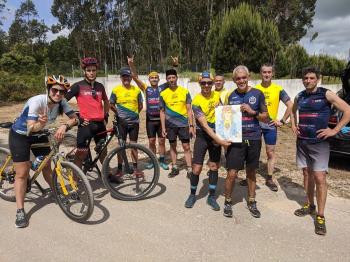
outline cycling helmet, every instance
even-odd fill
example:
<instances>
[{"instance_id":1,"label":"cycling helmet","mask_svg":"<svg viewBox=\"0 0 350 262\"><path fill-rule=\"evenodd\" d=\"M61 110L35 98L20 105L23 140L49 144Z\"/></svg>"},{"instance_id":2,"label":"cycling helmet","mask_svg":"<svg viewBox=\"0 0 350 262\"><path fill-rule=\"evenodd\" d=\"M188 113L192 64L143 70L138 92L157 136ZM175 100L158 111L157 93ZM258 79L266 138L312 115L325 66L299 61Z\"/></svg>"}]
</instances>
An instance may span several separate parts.
<instances>
[{"instance_id":1,"label":"cycling helmet","mask_svg":"<svg viewBox=\"0 0 350 262\"><path fill-rule=\"evenodd\" d=\"M47 77L46 84L47 88L49 88L53 85L57 84L63 87L67 90L70 88L70 84L66 78L62 75L54 76L56 75L51 75Z\"/></svg>"},{"instance_id":2,"label":"cycling helmet","mask_svg":"<svg viewBox=\"0 0 350 262\"><path fill-rule=\"evenodd\" d=\"M96 58L92 57L84 57L86 58L82 58L80 62L81 62L81 67L84 71L87 66L94 66L98 67L98 62Z\"/></svg>"}]
</instances>

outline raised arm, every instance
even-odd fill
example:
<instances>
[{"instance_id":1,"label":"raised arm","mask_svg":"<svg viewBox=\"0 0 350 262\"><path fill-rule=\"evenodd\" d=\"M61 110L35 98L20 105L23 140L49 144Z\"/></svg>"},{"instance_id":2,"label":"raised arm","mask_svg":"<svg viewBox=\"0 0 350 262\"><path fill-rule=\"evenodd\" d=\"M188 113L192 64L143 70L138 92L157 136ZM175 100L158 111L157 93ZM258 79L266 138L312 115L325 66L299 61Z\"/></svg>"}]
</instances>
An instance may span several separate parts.
<instances>
[{"instance_id":1,"label":"raised arm","mask_svg":"<svg viewBox=\"0 0 350 262\"><path fill-rule=\"evenodd\" d=\"M139 88L143 91L145 91L146 85L145 83L141 81L138 77L137 71L134 62L134 56L129 57L128 55L127 60L128 58L128 64L130 68L131 72L132 79L133 79Z\"/></svg>"}]
</instances>

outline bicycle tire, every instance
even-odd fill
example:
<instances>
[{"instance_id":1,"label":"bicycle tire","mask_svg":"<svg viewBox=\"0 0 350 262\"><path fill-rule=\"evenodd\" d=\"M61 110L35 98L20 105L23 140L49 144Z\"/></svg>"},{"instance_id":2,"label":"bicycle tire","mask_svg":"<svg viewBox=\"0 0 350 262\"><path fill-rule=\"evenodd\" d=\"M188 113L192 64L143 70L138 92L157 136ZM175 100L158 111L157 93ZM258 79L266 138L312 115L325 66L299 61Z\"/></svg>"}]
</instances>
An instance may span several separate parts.
<instances>
[{"instance_id":1,"label":"bicycle tire","mask_svg":"<svg viewBox=\"0 0 350 262\"><path fill-rule=\"evenodd\" d=\"M7 174L9 174L9 172L12 172L13 178L14 179L14 172L13 163L11 159L9 166L4 171L4 173L6 173L6 176L2 176L1 180L0 181L0 197L6 201L15 202L16 200L14 189L14 180L10 183L10 178ZM2 167L4 163L5 165L5 159L9 156L11 155L10 150L6 148L0 147L0 170ZM13 193L8 193L11 192Z\"/></svg>"},{"instance_id":2,"label":"bicycle tire","mask_svg":"<svg viewBox=\"0 0 350 262\"><path fill-rule=\"evenodd\" d=\"M113 197L120 200L127 201L135 201L140 200L146 197L154 189L158 182L159 178L160 171L159 164L156 157L152 151L146 147L142 145L134 143L128 144L123 148L119 147L109 152L104 161L102 167L102 180L105 186ZM149 158L152 163L154 168L153 172L153 176L150 181L145 184L149 184L146 188L137 194L130 194L122 193L118 187L116 188L113 186L108 177L110 173L110 164L116 155L120 154L124 149L125 151L128 149L138 149L138 155L140 155L139 152L141 151Z\"/></svg>"},{"instance_id":3,"label":"bicycle tire","mask_svg":"<svg viewBox=\"0 0 350 262\"><path fill-rule=\"evenodd\" d=\"M87 178L80 168L73 163L66 161L61 161L62 169L69 169L73 171L75 179L79 181L78 191L80 191L83 187L83 192L78 192L74 190L71 190L71 192L68 192L68 196L63 194L57 175L56 170L53 171L52 177L54 193L58 204L67 217L74 221L79 223L83 223L87 221L93 213L94 205L94 200L92 190L89 182ZM83 195L85 200L82 206L87 208L84 213L80 215L74 214L70 209L75 203L77 195L80 201ZM73 199L73 202L69 201Z\"/></svg>"}]
</instances>

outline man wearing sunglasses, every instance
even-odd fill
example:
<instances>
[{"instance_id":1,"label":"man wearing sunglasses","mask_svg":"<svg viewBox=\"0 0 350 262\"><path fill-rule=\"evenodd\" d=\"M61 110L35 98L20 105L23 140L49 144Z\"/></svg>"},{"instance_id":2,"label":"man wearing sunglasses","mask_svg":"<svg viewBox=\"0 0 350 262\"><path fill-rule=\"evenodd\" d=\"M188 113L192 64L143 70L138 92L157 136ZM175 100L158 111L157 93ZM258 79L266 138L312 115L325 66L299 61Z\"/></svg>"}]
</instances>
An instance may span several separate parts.
<instances>
[{"instance_id":1,"label":"man wearing sunglasses","mask_svg":"<svg viewBox=\"0 0 350 262\"><path fill-rule=\"evenodd\" d=\"M190 176L190 194L185 203L185 208L192 208L196 200L195 196L199 180L199 176L202 170L204 160L207 150L209 154L209 195L206 203L215 211L219 211L220 207L216 201L215 193L218 179L218 171L220 163L221 151L221 146L227 147L232 143L220 139L215 133L215 108L221 104L219 93L211 90L213 85L213 80L209 72L203 72L198 80L201 88L201 92L195 96L192 102L192 107L196 122L196 137L193 150L192 173Z\"/></svg>"},{"instance_id":2,"label":"man wearing sunglasses","mask_svg":"<svg viewBox=\"0 0 350 262\"><path fill-rule=\"evenodd\" d=\"M247 169L246 170L248 185L248 200L247 205L250 212L253 217L259 218L261 215L257 207L255 199L256 191L256 170L259 165L259 160L261 148L261 128L258 121L266 122L268 115L264 95L260 90L252 88L248 85L249 77L249 71L246 66L240 65L233 70L233 80L238 87L226 96L225 104L230 105L240 105L242 116L242 143L233 143L228 147L226 155L226 167L228 171L225 183L225 193L224 216L228 217L232 217L232 192L235 180L239 170Z\"/></svg>"},{"instance_id":3,"label":"man wearing sunglasses","mask_svg":"<svg viewBox=\"0 0 350 262\"><path fill-rule=\"evenodd\" d=\"M74 162L81 168L82 164L88 153L88 145L90 140L94 138L96 144L102 139L106 139L106 134L100 135L96 135L102 132L106 131L105 121L108 121L109 101L103 84L96 81L98 62L96 58L90 57L86 57L81 60L81 67L84 72L84 79L74 84L67 94L65 99L69 100L74 97L76 98L79 109L80 119L80 123L77 134L77 150ZM110 179L115 182L120 182L120 179L115 176L110 175ZM107 152L103 152L101 155L100 161L102 164Z\"/></svg>"},{"instance_id":4,"label":"man wearing sunglasses","mask_svg":"<svg viewBox=\"0 0 350 262\"><path fill-rule=\"evenodd\" d=\"M113 88L110 98L109 103L110 101L111 110L115 113L118 120L118 125L120 134L122 139L126 141L128 136L129 136L130 143L137 143L138 139L139 131L139 113L143 107L143 100L142 96L141 91L137 86L131 85L131 80L132 80L130 68L125 67L120 70L120 76L121 84L120 84ZM132 154L133 159L134 173L135 176L139 177L143 175L143 172L138 169L137 165L137 161L138 155L135 149ZM116 176L121 177L122 175L122 159L118 156L118 166Z\"/></svg>"}]
</instances>

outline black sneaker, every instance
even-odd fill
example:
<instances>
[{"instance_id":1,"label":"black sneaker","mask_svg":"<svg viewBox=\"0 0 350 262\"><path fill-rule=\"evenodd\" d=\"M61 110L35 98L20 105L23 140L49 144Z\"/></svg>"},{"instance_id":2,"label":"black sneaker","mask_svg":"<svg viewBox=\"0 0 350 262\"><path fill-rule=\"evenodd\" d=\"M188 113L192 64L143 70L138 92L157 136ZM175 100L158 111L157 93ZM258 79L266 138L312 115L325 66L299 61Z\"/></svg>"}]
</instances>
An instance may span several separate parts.
<instances>
[{"instance_id":1,"label":"black sneaker","mask_svg":"<svg viewBox=\"0 0 350 262\"><path fill-rule=\"evenodd\" d=\"M29 223L28 224L28 220L25 213L24 209L18 209L16 215L16 219L15 224L16 228L23 228L27 227Z\"/></svg>"},{"instance_id":2,"label":"black sneaker","mask_svg":"<svg viewBox=\"0 0 350 262\"><path fill-rule=\"evenodd\" d=\"M231 217L233 216L232 207L232 203L227 203L226 201L224 205L224 210L223 215L226 217Z\"/></svg>"},{"instance_id":3,"label":"black sneaker","mask_svg":"<svg viewBox=\"0 0 350 262\"><path fill-rule=\"evenodd\" d=\"M174 166L171 170L171 171L168 175L169 179L170 178L177 176L179 173L179 169L178 168L174 168Z\"/></svg>"},{"instance_id":4,"label":"black sneaker","mask_svg":"<svg viewBox=\"0 0 350 262\"><path fill-rule=\"evenodd\" d=\"M240 181L239 184L239 185L243 186L247 186L248 185L247 180L248 179L244 179Z\"/></svg>"},{"instance_id":5,"label":"black sneaker","mask_svg":"<svg viewBox=\"0 0 350 262\"><path fill-rule=\"evenodd\" d=\"M188 208L192 208L194 205L196 201L196 198L194 194L190 194L188 198L185 203L185 207Z\"/></svg>"},{"instance_id":6,"label":"black sneaker","mask_svg":"<svg viewBox=\"0 0 350 262\"><path fill-rule=\"evenodd\" d=\"M294 214L297 216L302 217L308 215L315 215L316 213L316 207L315 205L311 205L307 203L305 204L304 205L304 206L299 209L295 210Z\"/></svg>"},{"instance_id":7,"label":"black sneaker","mask_svg":"<svg viewBox=\"0 0 350 262\"><path fill-rule=\"evenodd\" d=\"M261 214L259 210L257 208L256 201L249 201L247 205L250 212L252 216L256 218L260 218Z\"/></svg>"},{"instance_id":8,"label":"black sneaker","mask_svg":"<svg viewBox=\"0 0 350 262\"><path fill-rule=\"evenodd\" d=\"M267 179L265 184L266 184L267 187L272 191L277 192L278 190L278 188L274 181L271 179Z\"/></svg>"},{"instance_id":9,"label":"black sneaker","mask_svg":"<svg viewBox=\"0 0 350 262\"><path fill-rule=\"evenodd\" d=\"M319 235L326 235L327 232L325 222L325 218L318 215L317 215L315 219L315 233Z\"/></svg>"},{"instance_id":10,"label":"black sneaker","mask_svg":"<svg viewBox=\"0 0 350 262\"><path fill-rule=\"evenodd\" d=\"M220 209L220 207L217 202L215 198L215 196L208 196L207 200L207 204L215 211L219 211Z\"/></svg>"}]
</instances>

